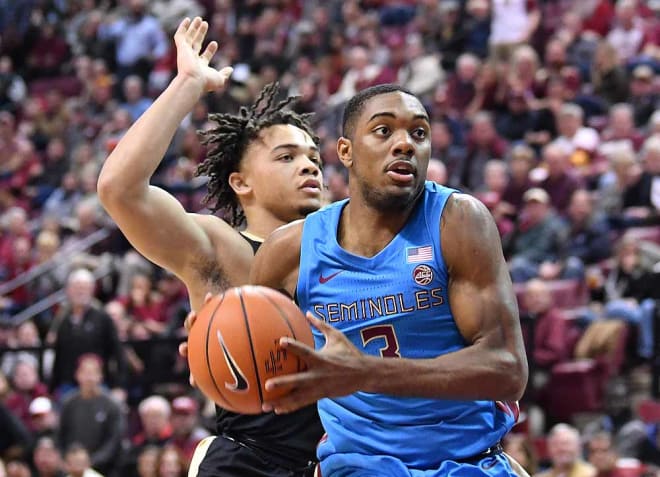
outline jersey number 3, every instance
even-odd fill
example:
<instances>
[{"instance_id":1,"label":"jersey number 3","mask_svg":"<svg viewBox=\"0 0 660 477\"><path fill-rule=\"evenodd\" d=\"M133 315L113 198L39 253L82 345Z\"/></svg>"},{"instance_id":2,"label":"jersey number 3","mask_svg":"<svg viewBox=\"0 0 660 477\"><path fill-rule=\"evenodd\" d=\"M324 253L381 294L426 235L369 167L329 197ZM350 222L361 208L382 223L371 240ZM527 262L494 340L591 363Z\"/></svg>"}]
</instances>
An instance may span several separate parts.
<instances>
[{"instance_id":1,"label":"jersey number 3","mask_svg":"<svg viewBox=\"0 0 660 477\"><path fill-rule=\"evenodd\" d=\"M396 357L402 357L399 353L399 345L393 325L375 325L361 330L361 335L363 346L367 346L368 343L376 339L384 339L384 345L379 350L382 357L387 357L391 358Z\"/></svg>"}]
</instances>

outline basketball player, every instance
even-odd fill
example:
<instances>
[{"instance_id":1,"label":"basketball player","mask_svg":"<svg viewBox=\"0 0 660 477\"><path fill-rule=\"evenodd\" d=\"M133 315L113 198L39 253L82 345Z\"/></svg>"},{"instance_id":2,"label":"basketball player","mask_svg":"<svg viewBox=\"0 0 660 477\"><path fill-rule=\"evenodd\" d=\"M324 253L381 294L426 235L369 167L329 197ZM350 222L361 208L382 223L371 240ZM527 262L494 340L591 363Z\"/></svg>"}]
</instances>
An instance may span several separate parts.
<instances>
[{"instance_id":1,"label":"basketball player","mask_svg":"<svg viewBox=\"0 0 660 477\"><path fill-rule=\"evenodd\" d=\"M319 413L327 434L318 451L323 477L487 475L513 475L512 465L502 453L500 441L514 424L527 378L527 367L515 298L495 224L486 208L474 198L425 180L430 153L430 121L419 99L398 86L384 85L364 89L348 102L343 119L343 136L337 146L339 157L349 171L350 200L338 202L274 232L259 250L251 274L251 283L285 290L296 298L315 328L316 351L287 337L280 343L305 360L309 368L305 372L269 379L267 389L293 385L291 394L264 405L264 409L286 414L318 400Z\"/></svg>"},{"instance_id":2,"label":"basketball player","mask_svg":"<svg viewBox=\"0 0 660 477\"><path fill-rule=\"evenodd\" d=\"M202 134L210 152L197 171L210 177L207 198L213 210L222 210L229 214L231 225L215 216L187 213L176 199L163 190L149 185L149 181L165 152L179 124L205 92L222 88L231 73L231 68L216 70L208 65L218 46L212 41L200 55L208 25L199 18L181 22L175 36L178 73L168 87L127 132L106 161L98 182L99 195L104 206L134 247L153 262L175 273L187 285L192 309L196 310L203 304L205 294L246 283L254 254L262 239L279 226L320 208L322 183L318 143L305 118L283 108L294 99L276 102L277 85L268 85L251 108L241 108L239 115L219 114L209 115L214 127ZM194 461L204 457L198 469L192 465L191 474L202 477L225 476L305 476L315 459L315 449L322 432L315 406L309 406L290 416L278 416L272 413L258 416L246 416L218 410L218 438L200 443ZM234 227L246 221L246 229L239 233Z\"/></svg>"}]
</instances>

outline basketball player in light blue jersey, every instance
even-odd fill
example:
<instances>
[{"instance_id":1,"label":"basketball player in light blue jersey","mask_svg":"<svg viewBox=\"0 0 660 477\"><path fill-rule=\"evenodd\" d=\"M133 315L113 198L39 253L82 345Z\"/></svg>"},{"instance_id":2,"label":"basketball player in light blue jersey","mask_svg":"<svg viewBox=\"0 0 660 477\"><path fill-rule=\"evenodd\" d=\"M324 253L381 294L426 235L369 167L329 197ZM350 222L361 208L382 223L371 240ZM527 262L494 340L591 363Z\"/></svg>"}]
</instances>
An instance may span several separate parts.
<instances>
[{"instance_id":1,"label":"basketball player in light blue jersey","mask_svg":"<svg viewBox=\"0 0 660 477\"><path fill-rule=\"evenodd\" d=\"M500 441L514 424L518 414L517 400L523 393L527 379L527 367L516 303L496 227L486 207L473 198L425 180L430 151L430 125L426 111L415 96L395 85L380 85L360 92L347 104L337 153L349 171L350 199L329 206L273 233L256 256L250 282L284 290L295 298L315 329L316 350L285 337L281 344L305 360L307 371L269 380L266 388L292 387L294 391L279 400L264 404L264 410L287 413L318 400L319 413L327 435L317 449L323 477L513 475L512 463L502 452Z\"/></svg>"}]
</instances>

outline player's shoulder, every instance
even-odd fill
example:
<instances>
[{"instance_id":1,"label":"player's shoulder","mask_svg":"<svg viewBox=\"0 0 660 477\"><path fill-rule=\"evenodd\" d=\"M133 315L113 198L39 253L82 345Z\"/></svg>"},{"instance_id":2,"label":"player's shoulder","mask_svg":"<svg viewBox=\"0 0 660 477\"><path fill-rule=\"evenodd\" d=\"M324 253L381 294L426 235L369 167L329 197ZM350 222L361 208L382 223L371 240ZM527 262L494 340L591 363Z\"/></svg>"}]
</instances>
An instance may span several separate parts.
<instances>
[{"instance_id":1,"label":"player's shoulder","mask_svg":"<svg viewBox=\"0 0 660 477\"><path fill-rule=\"evenodd\" d=\"M208 214L191 213L190 215L195 221L204 231L211 241L216 247L220 245L227 246L234 243L242 245L247 243L241 236L237 230L224 220L214 215Z\"/></svg>"},{"instance_id":2,"label":"player's shoulder","mask_svg":"<svg viewBox=\"0 0 660 477\"><path fill-rule=\"evenodd\" d=\"M475 197L465 193L458 192L454 192L447 198L447 202L442 215L443 222L456 222L465 226L483 224L483 221L488 221L492 220L492 215L485 205Z\"/></svg>"}]
</instances>

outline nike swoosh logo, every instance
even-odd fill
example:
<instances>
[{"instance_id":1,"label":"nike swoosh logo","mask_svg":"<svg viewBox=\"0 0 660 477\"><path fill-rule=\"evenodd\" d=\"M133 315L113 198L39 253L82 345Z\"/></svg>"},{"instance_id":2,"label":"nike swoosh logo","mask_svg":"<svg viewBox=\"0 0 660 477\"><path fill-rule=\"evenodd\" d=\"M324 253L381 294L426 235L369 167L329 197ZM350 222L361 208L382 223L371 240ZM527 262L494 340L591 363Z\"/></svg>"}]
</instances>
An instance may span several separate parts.
<instances>
[{"instance_id":1,"label":"nike swoosh logo","mask_svg":"<svg viewBox=\"0 0 660 477\"><path fill-rule=\"evenodd\" d=\"M234 379L234 383L225 382L225 387L231 391L240 392L248 391L249 385L242 372L229 352L226 346L223 338L219 330L217 330L217 337L223 353L226 362Z\"/></svg>"},{"instance_id":2,"label":"nike swoosh logo","mask_svg":"<svg viewBox=\"0 0 660 477\"><path fill-rule=\"evenodd\" d=\"M339 271L338 271L325 277L323 277L322 273L319 277L319 282L320 284L324 284L326 283L335 277L339 274L343 272L345 270L341 270Z\"/></svg>"}]
</instances>

